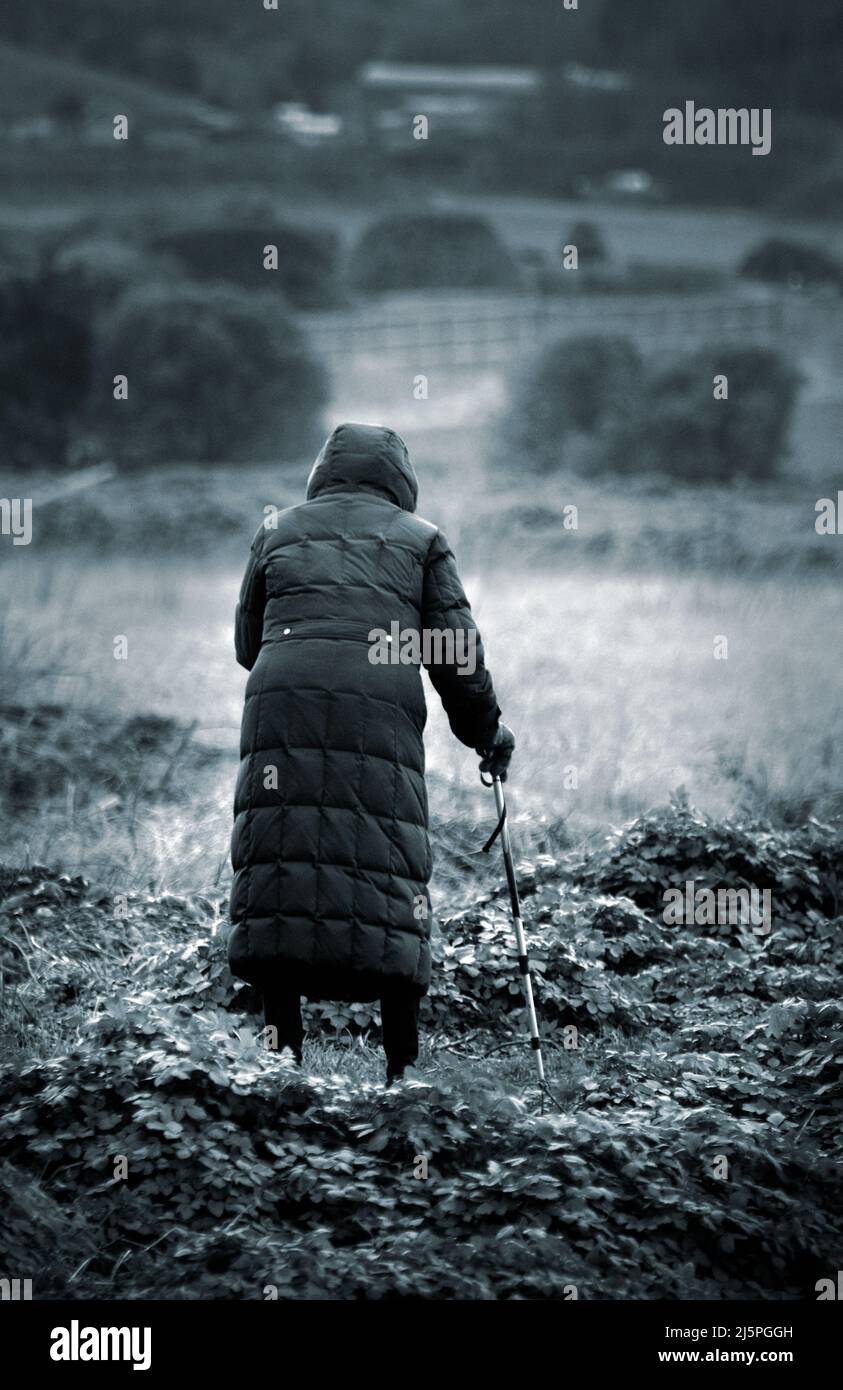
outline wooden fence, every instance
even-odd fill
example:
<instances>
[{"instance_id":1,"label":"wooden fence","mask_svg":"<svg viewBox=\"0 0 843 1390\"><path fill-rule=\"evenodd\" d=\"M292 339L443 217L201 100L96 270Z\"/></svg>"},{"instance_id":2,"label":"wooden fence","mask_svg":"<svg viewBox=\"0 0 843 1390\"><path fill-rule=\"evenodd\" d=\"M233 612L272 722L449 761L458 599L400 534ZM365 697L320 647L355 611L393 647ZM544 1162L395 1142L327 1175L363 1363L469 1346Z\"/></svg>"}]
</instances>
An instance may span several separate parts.
<instances>
[{"instance_id":1,"label":"wooden fence","mask_svg":"<svg viewBox=\"0 0 843 1390\"><path fill-rule=\"evenodd\" d=\"M617 334L629 337L644 351L657 351L662 346L671 353L707 342L754 343L785 346L815 341L819 332L831 335L836 314L836 351L842 355L839 300L826 305L792 295L741 300L731 296L581 296L561 297L462 295L391 296L347 310L304 314L301 318L315 352L331 367L415 368L420 372L441 366L498 367L514 362L537 347L554 340L585 333Z\"/></svg>"}]
</instances>

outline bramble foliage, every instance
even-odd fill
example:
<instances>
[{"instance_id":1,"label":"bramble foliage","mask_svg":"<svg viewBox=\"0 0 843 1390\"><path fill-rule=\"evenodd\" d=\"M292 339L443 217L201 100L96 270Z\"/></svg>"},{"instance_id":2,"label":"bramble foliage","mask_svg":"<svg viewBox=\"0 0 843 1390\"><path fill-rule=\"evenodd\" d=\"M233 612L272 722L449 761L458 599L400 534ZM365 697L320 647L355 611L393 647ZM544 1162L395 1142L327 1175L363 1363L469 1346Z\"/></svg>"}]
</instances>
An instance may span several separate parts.
<instances>
[{"instance_id":1,"label":"bramble foliage","mask_svg":"<svg viewBox=\"0 0 843 1390\"><path fill-rule=\"evenodd\" d=\"M814 1282L834 1268L836 1212L843 1194L836 1152L843 1043L838 904L843 847L839 829L812 822L796 832L708 819L680 800L612 835L594 852L539 853L518 872L551 1080L561 1108L540 1115L532 1087L505 889L495 886L443 923L424 1021L435 1067L394 1091L310 1065L320 1048L311 1041L303 1072L261 1045L253 992L233 982L226 966L222 891L188 897L129 894L118 920L111 895L56 870L0 871L0 943L12 1056L0 1070L0 1182L5 1192L6 1259L35 1279L36 1296L379 1298L383 1297L566 1298L664 1298L813 1297ZM773 889L773 929L766 938L738 926L664 926L662 892L689 880L707 887L749 885ZM345 1040L376 1026L370 1006L325 1004L309 1008L310 1037ZM120 1155L128 1160L126 1179L113 1176Z\"/></svg>"},{"instance_id":2,"label":"bramble foliage","mask_svg":"<svg viewBox=\"0 0 843 1390\"><path fill-rule=\"evenodd\" d=\"M843 847L838 829L826 826L812 818L801 829L782 831L769 825L713 820L692 808L683 793L679 793L669 807L639 817L630 829L609 836L603 847L591 856L586 867L586 881L609 891L624 891L645 909L661 910L664 890L690 879L698 879L700 887L770 887L777 912L784 916L789 934L801 927L812 934L820 924L819 914L833 918L843 906Z\"/></svg>"}]
</instances>

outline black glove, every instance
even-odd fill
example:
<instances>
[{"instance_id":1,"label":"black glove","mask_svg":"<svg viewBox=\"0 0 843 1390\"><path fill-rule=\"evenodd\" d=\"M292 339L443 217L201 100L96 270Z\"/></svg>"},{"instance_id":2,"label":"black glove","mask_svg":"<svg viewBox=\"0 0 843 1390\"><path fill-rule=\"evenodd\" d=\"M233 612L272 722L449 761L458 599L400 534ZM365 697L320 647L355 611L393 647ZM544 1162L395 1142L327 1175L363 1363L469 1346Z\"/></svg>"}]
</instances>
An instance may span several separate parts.
<instances>
[{"instance_id":1,"label":"black glove","mask_svg":"<svg viewBox=\"0 0 843 1390\"><path fill-rule=\"evenodd\" d=\"M499 777L502 782L507 781L507 772L515 747L515 738L513 733L505 724L500 723L490 747L476 750L481 757L480 772L489 774L493 777Z\"/></svg>"}]
</instances>

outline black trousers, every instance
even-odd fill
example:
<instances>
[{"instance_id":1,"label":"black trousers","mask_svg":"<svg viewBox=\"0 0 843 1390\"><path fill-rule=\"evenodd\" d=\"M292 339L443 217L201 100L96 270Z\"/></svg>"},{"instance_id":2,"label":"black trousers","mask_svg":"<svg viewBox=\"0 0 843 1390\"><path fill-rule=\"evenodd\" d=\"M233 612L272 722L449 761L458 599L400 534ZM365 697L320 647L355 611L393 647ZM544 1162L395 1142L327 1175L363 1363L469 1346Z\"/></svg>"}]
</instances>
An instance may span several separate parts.
<instances>
[{"instance_id":1,"label":"black trousers","mask_svg":"<svg viewBox=\"0 0 843 1390\"><path fill-rule=\"evenodd\" d=\"M414 986L396 983L385 988L380 999L384 1049L387 1060L387 1075L391 1078L400 1076L406 1067L416 1062L419 1048L418 1027L419 995ZM293 986L270 988L264 991L264 1006L265 1026L277 1029L277 1046L279 1051L289 1045L298 1062L302 1061L303 1026L301 1012L301 996Z\"/></svg>"}]
</instances>

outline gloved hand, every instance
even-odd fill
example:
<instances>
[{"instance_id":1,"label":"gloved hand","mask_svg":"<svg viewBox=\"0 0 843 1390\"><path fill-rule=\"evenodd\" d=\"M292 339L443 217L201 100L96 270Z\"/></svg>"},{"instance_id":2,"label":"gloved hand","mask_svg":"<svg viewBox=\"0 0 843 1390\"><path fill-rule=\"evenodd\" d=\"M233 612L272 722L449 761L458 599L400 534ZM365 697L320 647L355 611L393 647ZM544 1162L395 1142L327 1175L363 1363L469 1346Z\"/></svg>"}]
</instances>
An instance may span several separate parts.
<instances>
[{"instance_id":1,"label":"gloved hand","mask_svg":"<svg viewBox=\"0 0 843 1390\"><path fill-rule=\"evenodd\" d=\"M515 747L515 738L513 733L506 725L501 722L496 732L491 746L487 748L480 748L476 750L481 757L480 771L493 777L498 776L502 782L507 781L507 772Z\"/></svg>"}]
</instances>

